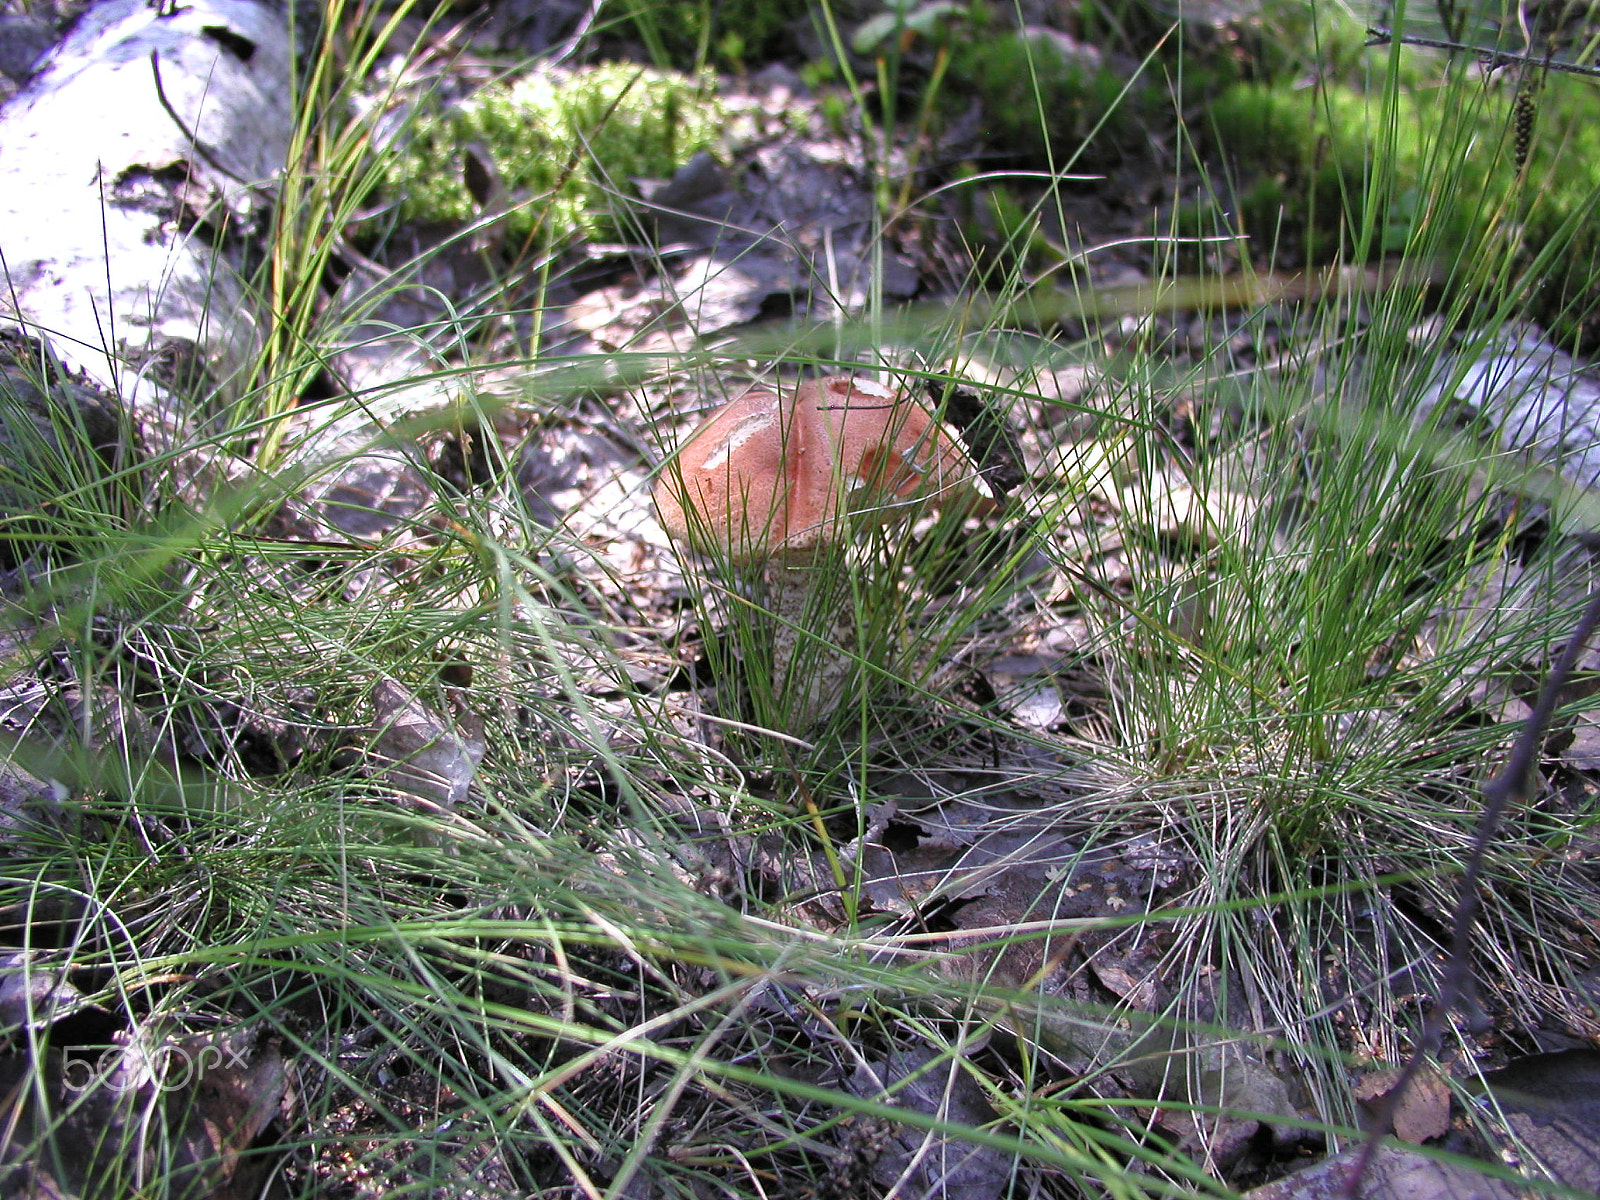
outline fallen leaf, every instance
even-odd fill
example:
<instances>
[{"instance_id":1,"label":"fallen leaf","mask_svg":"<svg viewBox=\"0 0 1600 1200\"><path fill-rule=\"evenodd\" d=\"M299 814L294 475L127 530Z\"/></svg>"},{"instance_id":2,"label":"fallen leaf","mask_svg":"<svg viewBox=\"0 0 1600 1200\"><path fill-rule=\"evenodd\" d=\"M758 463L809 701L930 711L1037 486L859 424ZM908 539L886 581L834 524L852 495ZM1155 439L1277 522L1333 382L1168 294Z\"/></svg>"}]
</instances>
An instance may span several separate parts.
<instances>
[{"instance_id":1,"label":"fallen leaf","mask_svg":"<svg viewBox=\"0 0 1600 1200\"><path fill-rule=\"evenodd\" d=\"M274 1166L270 1157L243 1154L277 1116L288 1088L288 1067L276 1048L268 1044L251 1048L242 1030L228 1034L190 1038L180 1045L188 1060L196 1065L191 1082L181 1095L169 1095L166 1101L172 1121L183 1121L173 1155L173 1183L175 1193L187 1182L195 1195L204 1194L215 1200L243 1200L260 1195L265 1177Z\"/></svg>"},{"instance_id":2,"label":"fallen leaf","mask_svg":"<svg viewBox=\"0 0 1600 1200\"><path fill-rule=\"evenodd\" d=\"M1385 1144L1377 1146L1358 1185L1352 1186L1352 1175L1363 1149L1358 1146L1278 1181L1245 1193L1245 1200L1446 1200L1519 1200L1523 1190L1511 1182L1489 1177L1469 1164L1426 1157L1418 1151Z\"/></svg>"},{"instance_id":3,"label":"fallen leaf","mask_svg":"<svg viewBox=\"0 0 1600 1200\"><path fill-rule=\"evenodd\" d=\"M1548 1178L1574 1192L1600 1196L1600 1051L1576 1050L1523 1058L1483 1077L1489 1094L1479 1103L1491 1142L1477 1151L1486 1162L1519 1164L1530 1179ZM1352 1186L1352 1174L1366 1147L1358 1145L1289 1177L1246 1193L1246 1200L1480 1200L1514 1200L1530 1193L1518 1182L1494 1178L1461 1158L1441 1159L1388 1143L1377 1146L1358 1185ZM1493 1131L1503 1118L1504 1133Z\"/></svg>"},{"instance_id":4,"label":"fallen leaf","mask_svg":"<svg viewBox=\"0 0 1600 1200\"><path fill-rule=\"evenodd\" d=\"M1485 1075L1485 1082L1514 1139L1516 1156L1525 1163L1545 1171L1565 1187L1600 1196L1600 1051L1581 1049L1526 1057Z\"/></svg>"},{"instance_id":5,"label":"fallen leaf","mask_svg":"<svg viewBox=\"0 0 1600 1200\"><path fill-rule=\"evenodd\" d=\"M992 1200L1006 1191L1012 1179L1012 1155L932 1131L901 1126L883 1143L872 1165L872 1178L883 1187L898 1185L896 1195L921 1197L927 1200ZM893 1054L885 1061L861 1067L850 1080L850 1090L863 1097L889 1101L903 1108L957 1125L983 1127L993 1122L996 1116L983 1091L955 1055L938 1056L930 1048Z\"/></svg>"},{"instance_id":6,"label":"fallen leaf","mask_svg":"<svg viewBox=\"0 0 1600 1200\"><path fill-rule=\"evenodd\" d=\"M414 693L393 679L382 679L373 688L374 719L367 732L366 753L377 765L374 776L415 799L452 809L466 798L475 772L487 749L477 731L463 728L429 707Z\"/></svg>"},{"instance_id":7,"label":"fallen leaf","mask_svg":"<svg viewBox=\"0 0 1600 1200\"><path fill-rule=\"evenodd\" d=\"M1353 1095L1374 1115L1380 1114L1384 1101L1392 1104L1391 1119L1395 1136L1408 1143L1419 1144L1443 1136L1450 1127L1451 1092L1447 1082L1431 1069L1426 1069L1412 1079L1401 1094L1390 1098L1401 1074L1398 1070L1370 1071L1357 1082Z\"/></svg>"},{"instance_id":8,"label":"fallen leaf","mask_svg":"<svg viewBox=\"0 0 1600 1200\"><path fill-rule=\"evenodd\" d=\"M38 1031L82 1008L88 1003L78 990L65 979L65 964L51 964L48 954L41 951L16 951L0 955L0 1032L11 1033L25 1028Z\"/></svg>"}]
</instances>

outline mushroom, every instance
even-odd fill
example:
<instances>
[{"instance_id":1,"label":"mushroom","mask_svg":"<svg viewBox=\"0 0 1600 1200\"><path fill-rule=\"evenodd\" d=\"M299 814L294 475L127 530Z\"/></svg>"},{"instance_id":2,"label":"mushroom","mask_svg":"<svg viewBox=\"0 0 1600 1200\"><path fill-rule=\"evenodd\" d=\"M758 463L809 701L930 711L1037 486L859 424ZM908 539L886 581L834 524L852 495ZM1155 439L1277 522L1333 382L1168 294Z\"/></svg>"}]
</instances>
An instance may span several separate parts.
<instances>
[{"instance_id":1,"label":"mushroom","mask_svg":"<svg viewBox=\"0 0 1600 1200\"><path fill-rule=\"evenodd\" d=\"M884 522L909 516L924 506L958 507L964 513L980 514L997 508L964 450L910 394L848 375L804 381L789 392L752 389L715 412L691 434L655 485L654 500L659 520L670 537L729 567L764 567L776 619L772 681L775 691L790 700L795 725L823 716L836 700L850 661L849 654L826 654L797 673L796 649L803 630L821 624L823 636L835 634L833 604L809 614L819 556L846 537L854 521Z\"/></svg>"}]
</instances>

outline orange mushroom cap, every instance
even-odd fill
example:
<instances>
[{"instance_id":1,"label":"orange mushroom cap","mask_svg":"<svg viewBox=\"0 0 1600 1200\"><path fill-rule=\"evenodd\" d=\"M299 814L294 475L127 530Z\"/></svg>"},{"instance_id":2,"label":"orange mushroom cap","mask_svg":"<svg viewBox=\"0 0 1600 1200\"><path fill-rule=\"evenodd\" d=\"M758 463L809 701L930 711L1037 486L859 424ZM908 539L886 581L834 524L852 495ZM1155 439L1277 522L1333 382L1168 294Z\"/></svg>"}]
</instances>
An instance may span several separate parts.
<instances>
[{"instance_id":1,"label":"orange mushroom cap","mask_svg":"<svg viewBox=\"0 0 1600 1200\"><path fill-rule=\"evenodd\" d=\"M660 522L670 537L740 562L813 551L837 538L847 514L877 513L886 522L907 505L959 505L967 512L984 513L997 507L964 450L916 399L873 382L847 375L804 381L788 394L756 388L727 403L694 431L658 480L653 496Z\"/></svg>"}]
</instances>

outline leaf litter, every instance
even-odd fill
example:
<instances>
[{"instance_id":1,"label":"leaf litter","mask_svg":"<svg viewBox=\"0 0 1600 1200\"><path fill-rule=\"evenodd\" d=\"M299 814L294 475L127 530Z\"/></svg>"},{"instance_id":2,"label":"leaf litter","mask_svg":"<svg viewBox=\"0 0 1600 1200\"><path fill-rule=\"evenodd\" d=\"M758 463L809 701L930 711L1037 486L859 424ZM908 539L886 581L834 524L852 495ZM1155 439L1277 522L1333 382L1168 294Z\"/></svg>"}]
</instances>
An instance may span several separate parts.
<instances>
[{"instance_id":1,"label":"leaf litter","mask_svg":"<svg viewBox=\"0 0 1600 1200\"><path fill-rule=\"evenodd\" d=\"M1122 780L1075 755L1100 727L1073 705L1062 656L1036 650L1060 627L1053 613L1007 630L974 669L1019 728L1004 735L949 719L964 750L934 746L917 761L893 745L880 746L864 828L839 845L858 899L888 922L881 937L928 936L948 977L1039 998L1031 1013L1021 999L1006 1019L1044 1046L1064 1078L1086 1081L1103 1099L1157 1099L1151 1123L1225 1172L1265 1139L1281 1155L1294 1154L1304 1109L1291 1061L1248 1044L1276 1034L1274 1021L1245 1019L1252 1004L1238 981L1193 974L1178 945L1187 927L1163 915L1198 896L1207 863L1156 816L1134 828L1104 819ZM654 222L663 267L575 295L547 334L572 355L622 349L670 353L775 312L821 319L865 305L875 203L845 138L792 124L796 85L776 75L757 92L770 138L729 168L702 160L643 190L642 218ZM693 630L672 624L683 582L643 502L650 457L609 436L603 413L538 428L512 415L475 433L519 458L519 497L597 550L592 562L571 561L620 626L647 626L646 647L670 630L679 646L693 644ZM396 395L374 425L370 409L331 440L318 415L297 416L294 437L340 465L311 483L279 515L278 537L305 542L407 537L426 548L442 506L412 450L371 452L382 423L445 402L437 392ZM473 717L445 713L397 681L380 676L371 682L372 721L352 736L371 758L371 780L397 797L455 807L466 801L485 750ZM674 852L683 882L734 900L751 879L769 878L807 920L844 929L835 877L820 853L798 864L790 847L731 829L723 810L689 804L672 818L684 833ZM1468 365L1451 401L1484 408L1498 393L1482 380L1510 373L1522 397L1494 418L1509 444L1551 454L1586 487L1592 473L1571 443L1594 440L1575 425L1558 423L1538 381L1556 381L1563 397L1590 397L1578 368L1524 329ZM1551 1055L1514 1063L1490 1081L1500 1120L1577 1187L1587 1179L1593 1063ZM200 1124L179 1125L180 1157L213 1162L212 1195L247 1194L236 1157L292 1098L280 1052L258 1045L239 1069L207 1076ZM1176 562L1209 551L1219 531L1249 518L1257 498L1213 489L1199 495L1176 470L1117 485L1117 461L1059 459L1050 472L1089 480L1108 510L1143 513ZM919 1195L999 1196L1010 1158L956 1139L925 1136L890 1124L849 1136L857 1179ZM858 1065L843 1087L966 1126L991 1123L997 1108L955 1055L897 1048ZM415 327L418 313L390 308L331 364L356 391L402 383L440 351L381 334L384 321ZM11 959L0 982L0 1001L27 997L16 1023L63 1021L81 1009L76 990L44 963ZM1483 621L1542 587L1521 563L1492 565L1460 613L1438 615L1410 653L1436 652L1442 623ZM1425 1144L1449 1136L1469 1111L1433 1078L1406 1090L1395 1125L1401 1139ZM617 692L616 729L635 690L666 690L671 655L641 653L637 674L597 680L594 658L568 646L565 668L597 696ZM665 433L686 422L682 386L651 381L632 397ZM1400 1177L1455 1178L1436 1162L1394 1149L1365 1195L1382 1198ZM926 281L913 254L891 245L878 283L890 299L914 296ZM1494 722L1521 714L1494 709L1529 695L1527 682L1509 676L1468 702ZM1565 765L1580 772L1595 754L1587 716L1572 724ZM114 1064L128 1087L145 1087L130 1048ZM1574 846L1570 870L1591 885L1592 853ZM1313 1181L1299 1176L1299 1190L1271 1184L1256 1195L1312 1196ZM691 692L685 742L705 734L691 714L712 706ZM7 687L26 691L42 678L35 666L14 674ZM1100 400L1091 381L1072 378L1062 390ZM1235 1041L1199 1030L1226 1015ZM1101 553L1116 554L1115 534L1090 532ZM1102 588L1126 582L1126 565L1106 569ZM126 736L151 744L129 709ZM1077 589L1069 582L1048 596L1063 605ZM1076 650L1110 634L1085 628ZM1551 1009L1571 1013L1571 997L1549 996ZM125 1046L159 1035L139 1028ZM389 587L409 569L399 558Z\"/></svg>"}]
</instances>

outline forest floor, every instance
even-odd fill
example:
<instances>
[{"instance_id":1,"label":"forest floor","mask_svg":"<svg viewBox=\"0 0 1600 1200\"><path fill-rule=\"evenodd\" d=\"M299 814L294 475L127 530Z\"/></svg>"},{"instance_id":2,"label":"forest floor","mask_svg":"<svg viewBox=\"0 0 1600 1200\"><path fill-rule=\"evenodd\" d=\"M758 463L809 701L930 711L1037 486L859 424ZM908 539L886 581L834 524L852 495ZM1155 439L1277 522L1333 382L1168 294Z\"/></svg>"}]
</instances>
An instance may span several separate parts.
<instances>
[{"instance_id":1,"label":"forest floor","mask_svg":"<svg viewBox=\"0 0 1600 1200\"><path fill-rule=\"evenodd\" d=\"M1318 255L1312 226L1252 239L1223 221L1257 182L1197 132L1204 114L1177 86L1157 117L1141 82L1186 60L1246 59L1272 30L1251 14L1091 38L1086 17L1020 13L1034 41L1079 72L1071 137L1041 150L1008 130L1006 89L941 81L962 40L1014 36L929 4L872 35L877 13L806 14L769 53L715 71L717 144L656 178L603 170L600 136L645 76L608 98L578 157L531 188L485 127L432 172L471 198L459 220L416 217L391 171L319 233L276 217L230 232L175 218L169 231L242 253L274 330L257 374L204 391L170 362L145 367L191 406L176 436L123 396L120 441L83 434L90 377L51 365L32 332L0 342L8 467L3 817L8 952L0 964L5 1195L1044 1197L1335 1193L1374 1130L1386 1139L1352 1192L1369 1198L1600 1191L1596 651L1556 675L1555 715L1532 717L1592 590L1597 373L1531 320L1531 291L1485 305L1430 253ZM694 428L731 398L843 375L934 415L994 504L854 522L856 540L807 562L805 607L783 607L775 563L737 564L672 541L653 500ZM661 63L658 26L579 6L510 4L450 10L323 53L371 68L331 86L373 146L505 82L537 77L576 92L585 62ZM1492 828L1484 797L1528 729L1536 763ZM300 239L326 246L301 295L274 274ZM553 231L578 162L598 180L572 230ZM1478 855L1480 918L1457 937L1465 866ZM799 666L779 663L784 621L799 626Z\"/></svg>"}]
</instances>

